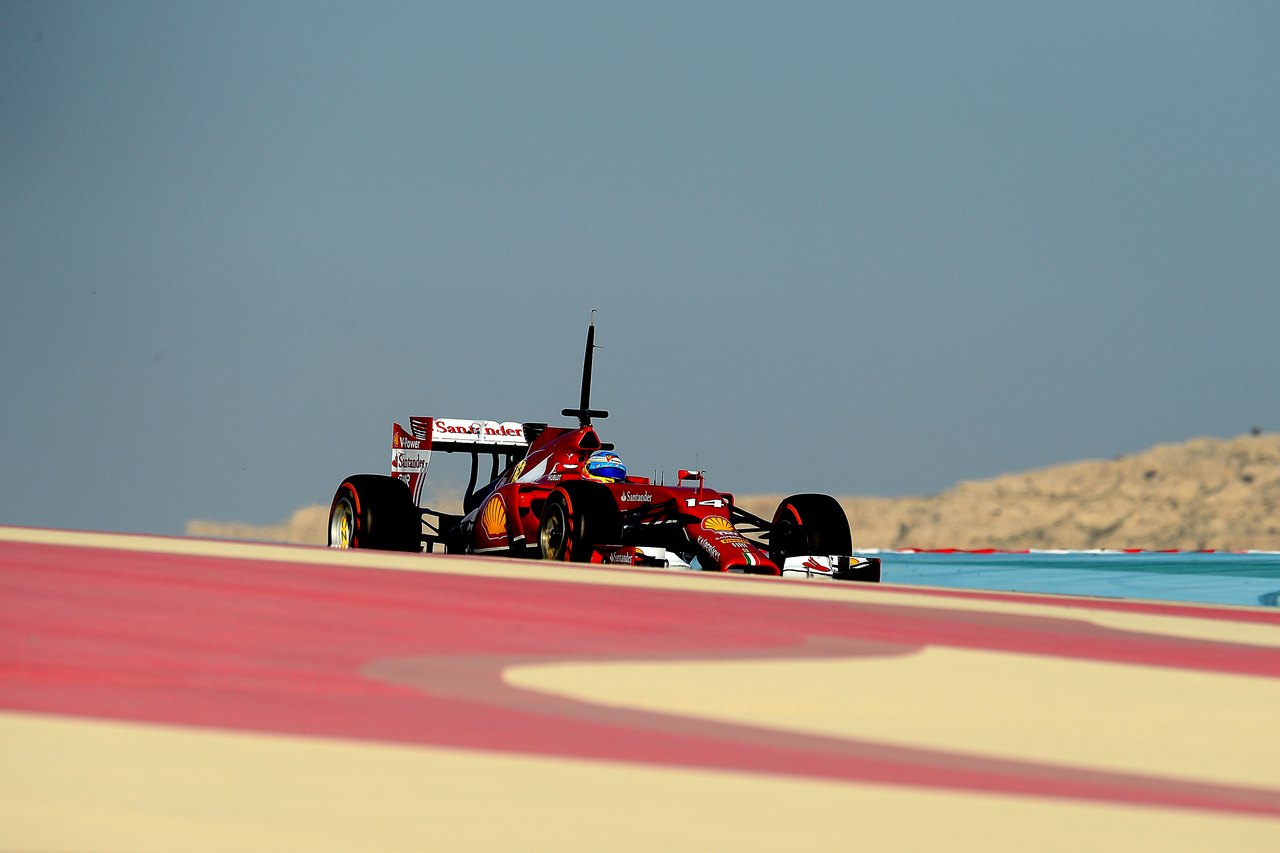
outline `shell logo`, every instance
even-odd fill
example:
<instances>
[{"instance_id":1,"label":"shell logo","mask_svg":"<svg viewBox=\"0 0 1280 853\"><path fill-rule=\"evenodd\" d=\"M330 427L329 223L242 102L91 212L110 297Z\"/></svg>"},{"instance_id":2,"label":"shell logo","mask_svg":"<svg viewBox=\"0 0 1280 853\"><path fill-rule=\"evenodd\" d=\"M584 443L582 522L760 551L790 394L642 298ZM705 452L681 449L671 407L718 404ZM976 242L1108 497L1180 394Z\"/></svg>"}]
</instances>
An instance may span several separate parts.
<instances>
[{"instance_id":1,"label":"shell logo","mask_svg":"<svg viewBox=\"0 0 1280 853\"><path fill-rule=\"evenodd\" d=\"M481 525L491 539L503 538L506 536L507 512L503 501L500 496L496 495L490 499L481 515Z\"/></svg>"},{"instance_id":2,"label":"shell logo","mask_svg":"<svg viewBox=\"0 0 1280 853\"><path fill-rule=\"evenodd\" d=\"M731 532L735 529L731 521L725 518L716 516L712 516L704 519L702 523L702 527L707 530L714 531Z\"/></svg>"}]
</instances>

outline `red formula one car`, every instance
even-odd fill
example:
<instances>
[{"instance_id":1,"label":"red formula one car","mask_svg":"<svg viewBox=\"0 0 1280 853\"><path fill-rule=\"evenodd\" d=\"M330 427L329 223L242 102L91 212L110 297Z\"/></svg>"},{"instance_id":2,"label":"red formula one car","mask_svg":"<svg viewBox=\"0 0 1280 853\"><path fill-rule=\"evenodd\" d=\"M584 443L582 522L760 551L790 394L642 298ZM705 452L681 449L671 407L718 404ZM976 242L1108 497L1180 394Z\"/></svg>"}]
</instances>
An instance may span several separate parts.
<instances>
[{"instance_id":1,"label":"red formula one car","mask_svg":"<svg viewBox=\"0 0 1280 853\"><path fill-rule=\"evenodd\" d=\"M561 414L578 418L577 427L555 427L544 424L423 417L410 418L409 428L393 424L391 476L366 474L348 476L336 490L329 516L329 546L341 548L368 548L401 551L434 551L438 544L450 552L582 562L871 581L880 580L880 560L853 556L849 525L842 507L828 494L797 494L782 500L770 521L735 507L733 495L707 488L701 470L679 470L675 486L627 474L611 445L602 442L591 422L608 414L589 407L595 326L588 329L580 405ZM461 516L437 511L422 504L423 485L433 452L470 454L471 468ZM489 462L488 483L478 487L482 456Z\"/></svg>"}]
</instances>

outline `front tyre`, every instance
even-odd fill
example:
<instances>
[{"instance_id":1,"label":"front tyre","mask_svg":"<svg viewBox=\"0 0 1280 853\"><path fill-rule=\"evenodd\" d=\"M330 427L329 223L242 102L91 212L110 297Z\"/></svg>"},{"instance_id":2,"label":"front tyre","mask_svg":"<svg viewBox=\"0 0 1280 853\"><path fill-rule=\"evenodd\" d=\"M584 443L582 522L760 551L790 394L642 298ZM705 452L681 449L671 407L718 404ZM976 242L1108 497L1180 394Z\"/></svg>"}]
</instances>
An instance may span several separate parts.
<instances>
[{"instance_id":1,"label":"front tyre","mask_svg":"<svg viewBox=\"0 0 1280 853\"><path fill-rule=\"evenodd\" d=\"M591 562L594 545L620 544L622 524L620 513L613 495L607 487L599 484L572 482L555 489L547 499L542 512L538 541L540 558L548 560L578 562Z\"/></svg>"},{"instance_id":2,"label":"front tyre","mask_svg":"<svg viewBox=\"0 0 1280 853\"><path fill-rule=\"evenodd\" d=\"M546 501L541 518L538 541L540 557L545 560L558 561L567 561L572 550L569 512L565 495L557 490Z\"/></svg>"},{"instance_id":3,"label":"front tyre","mask_svg":"<svg viewBox=\"0 0 1280 853\"><path fill-rule=\"evenodd\" d=\"M397 478L381 475L352 475L344 480L335 493L329 515L328 546L343 549L374 549L396 551L421 551L421 512L414 503L407 485Z\"/></svg>"},{"instance_id":4,"label":"front tyre","mask_svg":"<svg viewBox=\"0 0 1280 853\"><path fill-rule=\"evenodd\" d=\"M821 494L799 494L784 499L777 508L772 522L769 540L769 557L782 569L788 557L807 555L850 555L852 551L850 527L843 508L832 496Z\"/></svg>"}]
</instances>

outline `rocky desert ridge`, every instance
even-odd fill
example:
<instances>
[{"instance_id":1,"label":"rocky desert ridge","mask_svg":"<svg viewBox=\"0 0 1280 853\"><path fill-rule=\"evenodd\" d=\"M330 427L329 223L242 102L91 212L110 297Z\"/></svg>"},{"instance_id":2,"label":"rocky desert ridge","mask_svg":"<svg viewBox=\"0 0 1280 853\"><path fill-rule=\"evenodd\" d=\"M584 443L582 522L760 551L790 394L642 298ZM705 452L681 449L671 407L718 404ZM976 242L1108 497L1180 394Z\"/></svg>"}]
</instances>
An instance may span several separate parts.
<instances>
[{"instance_id":1,"label":"rocky desert ridge","mask_svg":"<svg viewBox=\"0 0 1280 853\"><path fill-rule=\"evenodd\" d=\"M939 494L890 498L858 496L839 497L850 518L855 549L947 548L1020 550L1025 549L1280 550L1280 433L1260 433L1227 439L1197 438L1107 460L1087 460L959 484ZM328 504L303 507L282 523L264 526L193 519L186 525L188 535L312 544L325 544ZM781 495L738 496L740 507L769 518Z\"/></svg>"}]
</instances>

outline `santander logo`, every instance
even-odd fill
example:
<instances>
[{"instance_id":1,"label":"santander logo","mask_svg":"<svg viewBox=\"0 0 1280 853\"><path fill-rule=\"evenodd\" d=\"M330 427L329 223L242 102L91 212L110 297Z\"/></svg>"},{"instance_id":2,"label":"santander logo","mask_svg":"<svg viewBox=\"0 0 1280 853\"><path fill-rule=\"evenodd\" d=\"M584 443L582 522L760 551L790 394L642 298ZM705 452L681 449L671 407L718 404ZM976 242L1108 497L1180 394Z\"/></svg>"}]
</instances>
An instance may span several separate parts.
<instances>
[{"instance_id":1,"label":"santander logo","mask_svg":"<svg viewBox=\"0 0 1280 853\"><path fill-rule=\"evenodd\" d=\"M393 459L393 468L397 470L405 470L424 469L427 461L419 457L396 453Z\"/></svg>"},{"instance_id":2,"label":"santander logo","mask_svg":"<svg viewBox=\"0 0 1280 853\"><path fill-rule=\"evenodd\" d=\"M435 419L433 426L433 432L438 435L449 435L482 436L500 438L524 438L524 432L521 426L480 421L470 422L450 421L446 419Z\"/></svg>"}]
</instances>

